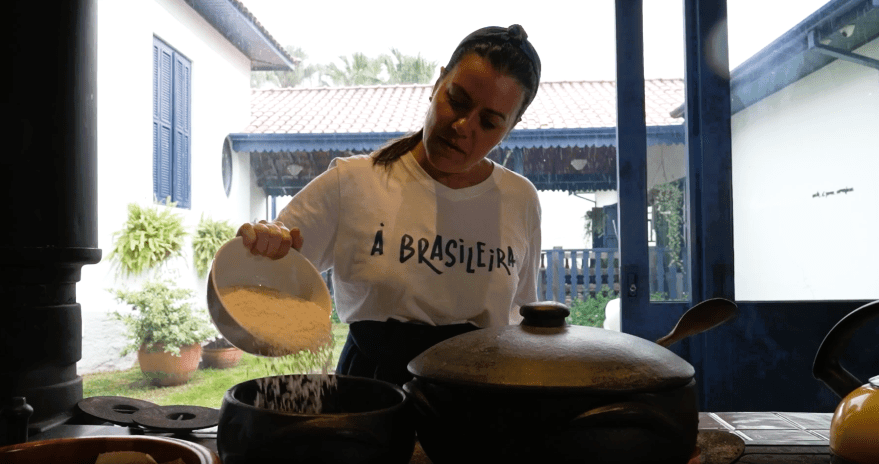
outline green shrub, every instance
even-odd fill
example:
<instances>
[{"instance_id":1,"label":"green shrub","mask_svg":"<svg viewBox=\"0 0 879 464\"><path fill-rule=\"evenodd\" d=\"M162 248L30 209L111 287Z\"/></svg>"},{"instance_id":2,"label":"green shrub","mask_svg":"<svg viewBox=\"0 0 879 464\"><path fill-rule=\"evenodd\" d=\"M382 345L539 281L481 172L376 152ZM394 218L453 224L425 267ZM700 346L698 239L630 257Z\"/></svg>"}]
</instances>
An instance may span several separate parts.
<instances>
[{"instance_id":1,"label":"green shrub","mask_svg":"<svg viewBox=\"0 0 879 464\"><path fill-rule=\"evenodd\" d=\"M688 293L684 292L676 299L671 299L668 292L661 292L657 291L650 294L649 300L652 302L664 302L673 301L677 302L684 301L689 301L689 297Z\"/></svg>"},{"instance_id":2,"label":"green shrub","mask_svg":"<svg viewBox=\"0 0 879 464\"><path fill-rule=\"evenodd\" d=\"M210 264L220 247L235 236L236 230L228 221L215 221L210 218L205 218L202 214L193 239L193 258L195 267L199 277L204 278L207 274Z\"/></svg>"},{"instance_id":3,"label":"green shrub","mask_svg":"<svg viewBox=\"0 0 879 464\"><path fill-rule=\"evenodd\" d=\"M122 356L138 349L145 344L147 351L157 351L157 344L164 344L164 351L180 356L180 347L203 342L219 335L207 316L207 310L194 310L191 301L194 295L193 290L176 288L170 279L146 281L140 291L118 290L110 290L120 302L131 305L131 312L125 314L115 310L111 317L124 323L129 341L128 345L123 349Z\"/></svg>"},{"instance_id":4,"label":"green shrub","mask_svg":"<svg viewBox=\"0 0 879 464\"><path fill-rule=\"evenodd\" d=\"M143 207L135 203L128 204L128 217L122 229L113 234L114 246L109 257L118 267L118 273L123 276L139 274L160 264L170 257L180 255L186 234L184 229L182 216L175 213L174 204L169 198L167 206L163 207L151 205Z\"/></svg>"},{"instance_id":5,"label":"green shrub","mask_svg":"<svg viewBox=\"0 0 879 464\"><path fill-rule=\"evenodd\" d=\"M595 296L591 296L584 301L579 299L573 300L570 306L571 314L568 319L569 323L573 325L597 327L602 327L605 319L605 306L611 300L617 298L607 285L604 285L599 293L597 291Z\"/></svg>"}]
</instances>

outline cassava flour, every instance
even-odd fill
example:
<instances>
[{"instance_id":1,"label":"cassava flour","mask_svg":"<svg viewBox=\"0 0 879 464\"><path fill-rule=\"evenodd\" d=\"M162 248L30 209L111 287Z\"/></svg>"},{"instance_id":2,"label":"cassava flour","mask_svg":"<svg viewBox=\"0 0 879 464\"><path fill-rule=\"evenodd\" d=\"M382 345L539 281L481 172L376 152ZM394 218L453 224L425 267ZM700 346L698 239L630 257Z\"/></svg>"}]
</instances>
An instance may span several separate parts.
<instances>
[{"instance_id":1,"label":"cassava flour","mask_svg":"<svg viewBox=\"0 0 879 464\"><path fill-rule=\"evenodd\" d=\"M323 408L322 396L337 387L336 377L327 374L333 351L333 341L329 314L315 303L267 287L251 286L232 286L219 289L225 307L241 326L262 343L271 347L267 354L278 357L260 359L259 367L267 377L256 379L257 391L254 406L271 410L310 414L320 414ZM313 376L291 375L297 372L305 374L318 369L321 374Z\"/></svg>"},{"instance_id":2,"label":"cassava flour","mask_svg":"<svg viewBox=\"0 0 879 464\"><path fill-rule=\"evenodd\" d=\"M219 289L225 308L236 321L256 339L269 347L268 355L278 355L295 353L305 350L316 353L332 340L330 315L315 303L267 287L255 286L231 286Z\"/></svg>"}]
</instances>

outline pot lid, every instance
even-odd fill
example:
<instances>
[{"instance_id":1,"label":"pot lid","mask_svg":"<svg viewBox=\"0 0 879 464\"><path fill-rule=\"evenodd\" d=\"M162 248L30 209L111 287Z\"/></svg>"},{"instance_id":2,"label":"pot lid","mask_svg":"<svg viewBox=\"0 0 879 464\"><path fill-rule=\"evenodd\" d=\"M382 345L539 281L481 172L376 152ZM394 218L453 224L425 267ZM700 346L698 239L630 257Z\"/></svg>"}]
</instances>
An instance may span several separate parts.
<instances>
[{"instance_id":1,"label":"pot lid","mask_svg":"<svg viewBox=\"0 0 879 464\"><path fill-rule=\"evenodd\" d=\"M519 312L525 317L520 325L478 330L450 338L426 350L409 363L408 370L417 377L440 382L474 386L546 389L584 389L596 392L620 393L654 391L679 387L688 384L696 373L693 366L669 350L653 342L632 335L598 328L566 325L565 319L570 313L567 307L557 302L541 302L523 306Z\"/></svg>"}]
</instances>

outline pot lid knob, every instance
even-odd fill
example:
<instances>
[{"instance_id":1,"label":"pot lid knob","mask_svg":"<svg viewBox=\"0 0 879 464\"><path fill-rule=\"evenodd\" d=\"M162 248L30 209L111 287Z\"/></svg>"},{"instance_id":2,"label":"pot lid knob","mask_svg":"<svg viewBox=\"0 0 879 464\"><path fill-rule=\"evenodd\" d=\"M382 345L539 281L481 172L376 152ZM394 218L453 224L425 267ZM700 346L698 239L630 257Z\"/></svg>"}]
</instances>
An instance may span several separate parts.
<instances>
[{"instance_id":1,"label":"pot lid knob","mask_svg":"<svg viewBox=\"0 0 879 464\"><path fill-rule=\"evenodd\" d=\"M561 327L565 326L565 318L570 315L570 311L568 307L561 303L553 301L543 301L524 305L520 309L520 313L524 318L521 324L523 325L539 327Z\"/></svg>"}]
</instances>

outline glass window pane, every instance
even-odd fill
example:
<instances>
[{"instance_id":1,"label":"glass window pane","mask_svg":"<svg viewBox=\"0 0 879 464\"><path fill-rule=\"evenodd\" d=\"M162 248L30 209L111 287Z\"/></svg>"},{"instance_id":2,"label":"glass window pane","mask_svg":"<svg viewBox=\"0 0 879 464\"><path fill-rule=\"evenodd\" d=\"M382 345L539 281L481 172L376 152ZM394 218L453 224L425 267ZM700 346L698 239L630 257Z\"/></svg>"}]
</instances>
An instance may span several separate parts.
<instances>
[{"instance_id":1,"label":"glass window pane","mask_svg":"<svg viewBox=\"0 0 879 464\"><path fill-rule=\"evenodd\" d=\"M682 14L683 9L681 0L662 0L644 3L644 37L645 93L647 135L647 193L648 245L650 276L650 300L655 302L668 301L688 301L690 295L688 202L687 153L684 135L685 129L682 109L684 102L684 40L672 41L668 37L683 37L684 29Z\"/></svg>"},{"instance_id":2,"label":"glass window pane","mask_svg":"<svg viewBox=\"0 0 879 464\"><path fill-rule=\"evenodd\" d=\"M879 56L879 8L865 1L860 8L841 8L842 2L806 1L778 4L763 2L729 2L729 27L731 60L732 150L736 299L744 300L879 299L879 243L876 239L879 228L879 158L877 128L879 124L879 82L875 63ZM828 49L873 59L856 63L828 55ZM764 34L761 42L755 42L754 33ZM810 41L826 50L809 47Z\"/></svg>"}]
</instances>

